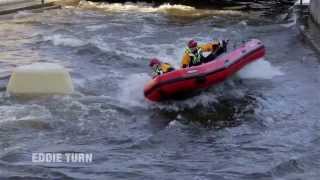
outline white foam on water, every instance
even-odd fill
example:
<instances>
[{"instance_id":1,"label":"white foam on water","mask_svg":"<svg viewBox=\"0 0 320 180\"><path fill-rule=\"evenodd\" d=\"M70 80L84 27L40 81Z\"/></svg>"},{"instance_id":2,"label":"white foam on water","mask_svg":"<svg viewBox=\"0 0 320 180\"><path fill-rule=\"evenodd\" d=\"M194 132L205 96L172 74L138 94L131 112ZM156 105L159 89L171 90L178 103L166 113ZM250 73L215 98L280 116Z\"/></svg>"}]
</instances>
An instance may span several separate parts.
<instances>
[{"instance_id":1,"label":"white foam on water","mask_svg":"<svg viewBox=\"0 0 320 180\"><path fill-rule=\"evenodd\" d=\"M17 12L14 16L14 19L28 17L30 17L31 14L33 14L33 12L29 10L23 10L25 11L21 11Z\"/></svg>"},{"instance_id":2,"label":"white foam on water","mask_svg":"<svg viewBox=\"0 0 320 180\"><path fill-rule=\"evenodd\" d=\"M246 66L236 74L242 78L247 79L271 79L276 76L280 76L285 74L277 67L273 66L272 66L270 62L269 62L264 59L260 59L251 63Z\"/></svg>"},{"instance_id":3,"label":"white foam on water","mask_svg":"<svg viewBox=\"0 0 320 180\"><path fill-rule=\"evenodd\" d=\"M178 124L180 123L176 120L174 120L170 122L169 123L167 127L170 128L177 126L177 124Z\"/></svg>"},{"instance_id":4,"label":"white foam on water","mask_svg":"<svg viewBox=\"0 0 320 180\"><path fill-rule=\"evenodd\" d=\"M192 11L196 9L194 8L189 6L181 5L173 5L165 4L158 7L154 7L150 4L142 3L97 3L93 2L81 1L80 4L81 7L90 8L97 8L102 9L106 11L113 12L133 11L140 12L146 12L150 13L157 12L164 12L170 10Z\"/></svg>"},{"instance_id":5,"label":"white foam on water","mask_svg":"<svg viewBox=\"0 0 320 180\"><path fill-rule=\"evenodd\" d=\"M74 47L78 47L86 45L87 43L75 37L67 35L57 34L53 34L55 35L44 36L44 41L50 41L56 46L63 46Z\"/></svg>"},{"instance_id":6,"label":"white foam on water","mask_svg":"<svg viewBox=\"0 0 320 180\"><path fill-rule=\"evenodd\" d=\"M157 8L155 8L156 13L157 12L168 13L179 15L180 12L185 12L186 16L188 12L189 13L194 13L198 11L196 8L190 6L180 5L179 4L177 5L164 4L162 5Z\"/></svg>"},{"instance_id":7,"label":"white foam on water","mask_svg":"<svg viewBox=\"0 0 320 180\"><path fill-rule=\"evenodd\" d=\"M164 4L158 7L155 7L151 5L153 4L141 3L100 3L85 1L81 1L79 6L83 8L94 9L100 9L107 12L133 12L154 13L161 13L168 14L176 16L194 16L211 15L215 15L219 14L220 15L224 14L233 15L238 15L243 14L239 11L229 10L200 10L195 8L191 6L182 5L178 4L170 5L172 4Z\"/></svg>"},{"instance_id":8,"label":"white foam on water","mask_svg":"<svg viewBox=\"0 0 320 180\"><path fill-rule=\"evenodd\" d=\"M135 48L131 48L129 52L127 49L119 49L119 44L115 42L113 43L106 43L106 42L103 38L97 37L95 37L88 41L102 51L105 52L112 52L117 54L118 55L123 55L138 59L139 58L144 58L149 56L144 52L140 50L141 49L137 47ZM127 46L128 47L135 47L133 42L129 40L130 41L124 42Z\"/></svg>"},{"instance_id":9,"label":"white foam on water","mask_svg":"<svg viewBox=\"0 0 320 180\"><path fill-rule=\"evenodd\" d=\"M217 32L226 32L228 30L224 28L218 28L216 27L212 29L214 30L212 31Z\"/></svg>"},{"instance_id":10,"label":"white foam on water","mask_svg":"<svg viewBox=\"0 0 320 180\"><path fill-rule=\"evenodd\" d=\"M288 28L295 26L297 22L296 21L292 21L292 22L284 24L281 24L281 26Z\"/></svg>"},{"instance_id":11,"label":"white foam on water","mask_svg":"<svg viewBox=\"0 0 320 180\"><path fill-rule=\"evenodd\" d=\"M141 6L143 7L143 5L142 5L138 3L137 4L129 3L121 4L123 3L98 3L87 1L81 1L80 3L80 7L89 8L96 8L101 9L105 11L112 12L132 11L141 11L152 12L152 7L150 7L141 8Z\"/></svg>"},{"instance_id":12,"label":"white foam on water","mask_svg":"<svg viewBox=\"0 0 320 180\"><path fill-rule=\"evenodd\" d=\"M11 106L13 105L7 106L0 106L0 118L1 116L0 122L0 126L3 126L8 124L15 123L19 124L19 122L37 122L41 123L45 120L53 118L49 110L42 106L37 105L33 104L34 105L17 105Z\"/></svg>"},{"instance_id":13,"label":"white foam on water","mask_svg":"<svg viewBox=\"0 0 320 180\"><path fill-rule=\"evenodd\" d=\"M102 25L94 25L86 26L85 28L89 31L94 31L107 28L109 26L105 24L100 24Z\"/></svg>"},{"instance_id":14,"label":"white foam on water","mask_svg":"<svg viewBox=\"0 0 320 180\"><path fill-rule=\"evenodd\" d=\"M289 23L281 24L282 28L283 27L289 28L295 26L297 24L297 20L298 18L296 14L297 13L293 13L293 14L289 20L290 22Z\"/></svg>"},{"instance_id":15,"label":"white foam on water","mask_svg":"<svg viewBox=\"0 0 320 180\"><path fill-rule=\"evenodd\" d=\"M246 95L245 94L242 90L237 88L237 86L232 78L224 82L213 86L207 91L204 90L200 92L200 94L187 98L184 100L180 100L178 101L172 100L168 102L160 103L156 103L152 104L154 108L170 111L179 111L187 109L192 109L198 106L214 108L214 104L218 104L219 102L219 98L221 97L238 98L242 98Z\"/></svg>"},{"instance_id":16,"label":"white foam on water","mask_svg":"<svg viewBox=\"0 0 320 180\"><path fill-rule=\"evenodd\" d=\"M191 109L197 106L209 107L210 105L218 102L218 95L212 92L201 92L201 94L193 97L191 97L181 101L173 101L169 103L171 104L157 104L156 107L159 107L157 108L171 111L173 110L176 111L180 111L186 109Z\"/></svg>"},{"instance_id":17,"label":"white foam on water","mask_svg":"<svg viewBox=\"0 0 320 180\"><path fill-rule=\"evenodd\" d=\"M129 75L123 80L119 82L119 87L120 89L118 93L117 98L120 102L130 106L134 106L143 107L147 106L147 102L145 99L143 94L144 90L144 85L152 78L146 73L140 73L138 74L133 74Z\"/></svg>"},{"instance_id":18,"label":"white foam on water","mask_svg":"<svg viewBox=\"0 0 320 180\"><path fill-rule=\"evenodd\" d=\"M247 26L247 21L243 20L239 22L240 25Z\"/></svg>"},{"instance_id":19,"label":"white foam on water","mask_svg":"<svg viewBox=\"0 0 320 180\"><path fill-rule=\"evenodd\" d=\"M186 109L191 109L197 107L195 106L209 107L214 108L214 106L212 105L219 103L219 97L225 96L238 98L244 96L244 93L236 87L236 85L232 79L231 79L222 83L215 85L209 90L205 91L205 90L201 91L200 94L181 100L178 101L172 100L168 102L161 103L157 103L153 104L153 107L156 108L165 110L170 111L180 111Z\"/></svg>"},{"instance_id":20,"label":"white foam on water","mask_svg":"<svg viewBox=\"0 0 320 180\"><path fill-rule=\"evenodd\" d=\"M185 43L186 41L180 41L176 44L169 44L165 43L157 44L145 44L135 40L139 37L126 37L120 38L118 42L114 42L108 43L101 37L93 37L88 41L96 47L105 52L110 52L114 53L118 55L123 55L128 56L133 58L130 59L146 59L157 58L164 62L171 63L174 67L179 68L182 55L183 55ZM143 34L144 37L149 36L146 34L155 32L154 27L147 27L143 26L146 33ZM120 43L122 46L124 43L127 48L124 49L118 48ZM127 50L130 49L130 51Z\"/></svg>"},{"instance_id":21,"label":"white foam on water","mask_svg":"<svg viewBox=\"0 0 320 180\"><path fill-rule=\"evenodd\" d=\"M33 64L22 66L19 67L19 71L22 72L31 72L35 70L38 71L49 72L53 71L52 72L60 71L64 69L63 68L61 65L50 63L35 63Z\"/></svg>"}]
</instances>

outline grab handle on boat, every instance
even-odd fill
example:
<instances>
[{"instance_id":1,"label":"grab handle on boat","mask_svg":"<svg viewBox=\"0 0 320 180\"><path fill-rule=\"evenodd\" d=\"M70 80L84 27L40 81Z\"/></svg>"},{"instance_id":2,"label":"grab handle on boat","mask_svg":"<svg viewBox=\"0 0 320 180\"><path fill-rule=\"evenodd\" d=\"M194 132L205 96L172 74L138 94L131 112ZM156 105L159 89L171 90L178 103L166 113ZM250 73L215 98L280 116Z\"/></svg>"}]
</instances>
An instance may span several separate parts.
<instances>
[{"instance_id":1,"label":"grab handle on boat","mask_svg":"<svg viewBox=\"0 0 320 180\"><path fill-rule=\"evenodd\" d=\"M230 62L227 58L224 62L224 68L228 68L230 64Z\"/></svg>"},{"instance_id":2,"label":"grab handle on boat","mask_svg":"<svg viewBox=\"0 0 320 180\"><path fill-rule=\"evenodd\" d=\"M196 83L201 84L205 83L207 79L206 80L206 76L200 76L196 78Z\"/></svg>"}]
</instances>

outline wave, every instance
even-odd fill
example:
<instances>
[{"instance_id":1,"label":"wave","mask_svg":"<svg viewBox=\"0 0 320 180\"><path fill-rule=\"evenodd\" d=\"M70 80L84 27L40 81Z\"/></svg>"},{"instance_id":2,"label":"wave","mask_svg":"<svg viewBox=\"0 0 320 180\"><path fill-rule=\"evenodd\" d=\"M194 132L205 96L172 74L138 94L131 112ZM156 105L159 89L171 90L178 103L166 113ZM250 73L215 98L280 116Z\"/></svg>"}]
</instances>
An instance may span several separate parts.
<instances>
[{"instance_id":1,"label":"wave","mask_svg":"<svg viewBox=\"0 0 320 180\"><path fill-rule=\"evenodd\" d=\"M271 79L276 76L280 76L285 74L277 67L273 66L272 65L272 64L264 59L260 59L248 65L238 72L239 77L246 79Z\"/></svg>"},{"instance_id":2,"label":"wave","mask_svg":"<svg viewBox=\"0 0 320 180\"><path fill-rule=\"evenodd\" d=\"M99 9L106 12L131 12L154 13L161 13L178 16L195 16L216 15L220 15L224 14L229 15L239 15L244 14L239 11L233 10L203 10L197 9L194 7L185 5L177 4L172 5L170 4L164 4L156 7L152 4L144 3L101 3L85 1L81 1L79 5L79 7L86 9Z\"/></svg>"},{"instance_id":3,"label":"wave","mask_svg":"<svg viewBox=\"0 0 320 180\"><path fill-rule=\"evenodd\" d=\"M142 3L123 3L125 4L119 3L100 3L85 1L81 1L79 5L84 8L95 8L102 9L106 11L117 12L129 11L144 12L152 13L155 12L163 12L169 10L191 11L195 11L195 8L189 6L181 5L173 5L165 4L158 7L153 7L152 4Z\"/></svg>"},{"instance_id":4,"label":"wave","mask_svg":"<svg viewBox=\"0 0 320 180\"><path fill-rule=\"evenodd\" d=\"M120 90L118 93L117 98L120 102L128 105L131 106L145 107L147 106L147 102L144 98L143 91L144 85L151 77L146 73L140 73L138 74L132 74L128 76L127 77L127 78L121 81L120 80L119 88L120 86Z\"/></svg>"},{"instance_id":5,"label":"wave","mask_svg":"<svg viewBox=\"0 0 320 180\"><path fill-rule=\"evenodd\" d=\"M203 91L199 94L184 100L180 100L178 101L174 100L170 100L165 102L157 103L151 102L146 99L143 94L144 85L152 78L146 73L129 74L126 78L119 82L119 91L116 99L122 103L127 105L136 107L157 109L169 111L180 111L186 109L191 109L197 106L208 107L213 107L212 105L219 103L219 98L227 97L236 99L241 98L245 96L245 94L241 88L235 88L237 85L237 78L232 78L216 86L205 91Z\"/></svg>"},{"instance_id":6,"label":"wave","mask_svg":"<svg viewBox=\"0 0 320 180\"><path fill-rule=\"evenodd\" d=\"M70 35L54 34L55 35L44 36L43 39L45 41L49 41L53 43L53 45L58 46L76 47L78 47L86 45L87 43L81 40L76 37Z\"/></svg>"},{"instance_id":7,"label":"wave","mask_svg":"<svg viewBox=\"0 0 320 180\"><path fill-rule=\"evenodd\" d=\"M52 117L52 116L49 110L42 106L37 105L33 104L34 105L28 105L4 106L0 106L0 114L2 118L1 117L0 123L0 127L7 127L5 128L12 127L16 128L23 127L27 127L39 129L46 128L48 128L49 124L48 122Z\"/></svg>"}]
</instances>

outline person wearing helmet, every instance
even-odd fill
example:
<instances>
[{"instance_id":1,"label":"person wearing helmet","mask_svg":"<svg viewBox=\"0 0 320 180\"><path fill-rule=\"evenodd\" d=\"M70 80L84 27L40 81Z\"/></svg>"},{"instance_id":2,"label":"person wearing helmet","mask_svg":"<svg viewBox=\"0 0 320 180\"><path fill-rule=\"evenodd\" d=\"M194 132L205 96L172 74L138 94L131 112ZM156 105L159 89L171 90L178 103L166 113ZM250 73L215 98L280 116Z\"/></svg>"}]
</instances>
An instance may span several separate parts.
<instances>
[{"instance_id":1,"label":"person wearing helmet","mask_svg":"<svg viewBox=\"0 0 320 180\"><path fill-rule=\"evenodd\" d=\"M182 58L181 64L182 68L183 68L200 65L200 64L208 62L213 60L219 55L226 51L227 41L224 40L220 41L216 41L202 45L198 45L198 43L194 40L190 40L187 45L187 47ZM211 52L206 58L203 54L203 52Z\"/></svg>"},{"instance_id":2,"label":"person wearing helmet","mask_svg":"<svg viewBox=\"0 0 320 180\"><path fill-rule=\"evenodd\" d=\"M154 58L150 60L149 66L152 68L153 72L153 77L155 77L174 70L174 68L168 63L163 63L159 60L156 58Z\"/></svg>"}]
</instances>

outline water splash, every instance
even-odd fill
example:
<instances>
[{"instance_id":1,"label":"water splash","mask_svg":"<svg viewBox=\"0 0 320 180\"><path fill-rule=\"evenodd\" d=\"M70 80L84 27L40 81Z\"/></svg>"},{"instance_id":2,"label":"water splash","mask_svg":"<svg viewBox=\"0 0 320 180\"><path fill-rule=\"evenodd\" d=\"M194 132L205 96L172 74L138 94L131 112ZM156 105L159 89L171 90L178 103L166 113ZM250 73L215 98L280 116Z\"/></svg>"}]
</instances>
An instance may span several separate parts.
<instances>
[{"instance_id":1,"label":"water splash","mask_svg":"<svg viewBox=\"0 0 320 180\"><path fill-rule=\"evenodd\" d=\"M288 20L288 22L280 25L283 27L288 28L294 27L297 23L298 17L296 13L293 13Z\"/></svg>"},{"instance_id":2,"label":"water splash","mask_svg":"<svg viewBox=\"0 0 320 180\"><path fill-rule=\"evenodd\" d=\"M285 74L280 70L280 68L274 66L273 67L271 63L263 59L260 59L246 66L241 70L237 73L241 78L248 79L271 79L276 76L280 76Z\"/></svg>"},{"instance_id":3,"label":"water splash","mask_svg":"<svg viewBox=\"0 0 320 180\"><path fill-rule=\"evenodd\" d=\"M166 102L158 103L154 103L149 101L144 97L143 92L144 85L152 78L146 73L140 73L138 74L131 74L121 81L119 81L119 91L116 99L122 103L130 106L141 107L148 107L162 110L173 111L180 111L186 109L191 109L197 106L208 107L212 106L214 104L219 103L219 98L226 96L230 98L240 98L245 96L241 88L235 88L237 85L237 78L232 78L210 89L203 91L199 94L192 97L186 98L188 99L178 101L172 100Z\"/></svg>"},{"instance_id":4,"label":"water splash","mask_svg":"<svg viewBox=\"0 0 320 180\"><path fill-rule=\"evenodd\" d=\"M14 15L14 19L25 18L26 17L30 17L33 13L34 12L27 10L23 10L25 11L20 11L16 14Z\"/></svg>"},{"instance_id":5,"label":"water splash","mask_svg":"<svg viewBox=\"0 0 320 180\"><path fill-rule=\"evenodd\" d=\"M5 106L1 106L0 109L0 126L3 127L3 126L8 127L21 127L41 128L48 125L48 124L47 120L51 120L52 116L49 110L42 106L37 105L33 104L34 105L27 105Z\"/></svg>"},{"instance_id":6,"label":"water splash","mask_svg":"<svg viewBox=\"0 0 320 180\"><path fill-rule=\"evenodd\" d=\"M111 12L125 12L129 11L144 12L148 13L159 12L165 12L169 10L191 11L195 11L195 8L189 6L181 5L173 5L165 4L158 7L153 7L152 4L142 3L134 3L136 4L130 3L123 3L125 4L119 3L97 3L93 2L81 1L79 6L86 8L96 8Z\"/></svg>"},{"instance_id":7,"label":"water splash","mask_svg":"<svg viewBox=\"0 0 320 180\"><path fill-rule=\"evenodd\" d=\"M144 84L145 84L149 81L151 77L146 73L140 73L138 74L133 74L129 75L126 79L122 80L119 85L120 89L119 94L118 92L117 98L120 102L128 105L131 106L145 107L147 105L143 93Z\"/></svg>"},{"instance_id":8,"label":"water splash","mask_svg":"<svg viewBox=\"0 0 320 180\"><path fill-rule=\"evenodd\" d=\"M123 3L125 4L117 3L97 3L93 2L81 1L79 6L86 9L99 9L108 12L132 12L153 13L160 13L177 16L196 16L217 15L241 15L243 14L239 11L231 10L200 10L190 6L183 5L177 4L173 5L169 4L164 4L158 7L154 7L152 4L144 3Z\"/></svg>"},{"instance_id":9,"label":"water splash","mask_svg":"<svg viewBox=\"0 0 320 180\"><path fill-rule=\"evenodd\" d=\"M53 45L58 46L76 47L78 47L86 45L87 43L75 37L70 35L55 34L53 35L45 36L43 37L44 41L49 41L53 43Z\"/></svg>"},{"instance_id":10,"label":"water splash","mask_svg":"<svg viewBox=\"0 0 320 180\"><path fill-rule=\"evenodd\" d=\"M168 102L162 103L154 103L152 108L154 108L167 111L176 111L176 112L188 109L192 109L196 107L197 106L206 107L210 107L211 103L212 104L218 103L218 95L212 92L202 92L202 93L196 96L180 101L176 101L172 100Z\"/></svg>"},{"instance_id":11,"label":"water splash","mask_svg":"<svg viewBox=\"0 0 320 180\"><path fill-rule=\"evenodd\" d=\"M101 24L103 25L100 24L98 25L89 25L85 27L88 31L95 31L107 28L109 26L105 24Z\"/></svg>"}]
</instances>

